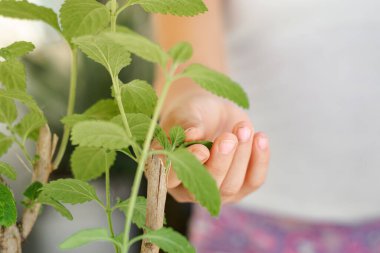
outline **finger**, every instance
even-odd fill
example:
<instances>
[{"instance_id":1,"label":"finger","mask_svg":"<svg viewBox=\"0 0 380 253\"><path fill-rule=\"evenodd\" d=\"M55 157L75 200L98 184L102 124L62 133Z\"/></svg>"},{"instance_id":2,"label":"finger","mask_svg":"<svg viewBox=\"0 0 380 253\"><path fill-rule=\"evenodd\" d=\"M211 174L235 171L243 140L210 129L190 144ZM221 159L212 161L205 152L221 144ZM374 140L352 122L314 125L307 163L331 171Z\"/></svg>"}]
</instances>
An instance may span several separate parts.
<instances>
[{"instance_id":1,"label":"finger","mask_svg":"<svg viewBox=\"0 0 380 253\"><path fill-rule=\"evenodd\" d=\"M221 186L220 191L222 198L229 198L234 196L238 194L244 182L245 177L247 170L252 150L253 136L253 129L250 122L239 122L234 128L233 133L238 137L238 143L231 166Z\"/></svg>"},{"instance_id":2,"label":"finger","mask_svg":"<svg viewBox=\"0 0 380 253\"><path fill-rule=\"evenodd\" d=\"M168 191L174 199L178 202L184 203L185 202L196 202L195 199L195 197L182 185L184 184L181 184L175 188L171 189L168 189Z\"/></svg>"},{"instance_id":3,"label":"finger","mask_svg":"<svg viewBox=\"0 0 380 253\"><path fill-rule=\"evenodd\" d=\"M210 153L207 147L201 144L194 144L196 145L189 146L187 149L196 156L199 161L203 164L209 159L210 155ZM167 186L169 189L174 188L181 184L181 182L178 178L174 170L175 169L169 168L168 176L167 181Z\"/></svg>"},{"instance_id":4,"label":"finger","mask_svg":"<svg viewBox=\"0 0 380 253\"><path fill-rule=\"evenodd\" d=\"M256 133L254 137L253 146L253 153L251 157L244 183L238 195L234 200L239 200L258 189L264 182L266 177L269 165L270 155L269 141L267 137L264 133Z\"/></svg>"},{"instance_id":5,"label":"finger","mask_svg":"<svg viewBox=\"0 0 380 253\"><path fill-rule=\"evenodd\" d=\"M236 136L231 133L224 133L218 137L215 141L211 150L211 154L209 159L205 164L208 170L213 177L216 181L218 188L219 188L229 169L232 162L238 141Z\"/></svg>"}]
</instances>

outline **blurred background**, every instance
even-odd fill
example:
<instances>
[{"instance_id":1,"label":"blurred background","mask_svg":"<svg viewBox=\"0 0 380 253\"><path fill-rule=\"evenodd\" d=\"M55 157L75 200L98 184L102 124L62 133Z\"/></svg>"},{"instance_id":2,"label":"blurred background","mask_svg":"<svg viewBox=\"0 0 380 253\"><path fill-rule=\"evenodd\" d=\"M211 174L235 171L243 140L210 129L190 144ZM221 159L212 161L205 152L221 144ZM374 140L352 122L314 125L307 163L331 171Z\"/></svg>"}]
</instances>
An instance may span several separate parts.
<instances>
[{"instance_id":1,"label":"blurred background","mask_svg":"<svg viewBox=\"0 0 380 253\"><path fill-rule=\"evenodd\" d=\"M30 41L37 47L32 53L23 58L27 71L27 85L29 93L35 98L47 117L49 124L53 132L60 136L62 132L62 125L60 121L66 112L69 83L70 65L70 52L66 43L55 30L41 22L18 20L0 17L0 48L5 47L16 41ZM49 207L44 208L32 233L24 244L24 253L50 253L61 252L58 246L63 240L76 231L86 228L107 227L107 221L102 209L92 203L67 207L73 213L74 221L69 221ZM79 58L79 71L75 112L81 113L101 98L110 98L111 81L109 75L103 67L81 54ZM117 196L123 199L128 197L135 170L135 163L119 156L111 172L112 190L115 201ZM30 182L31 174L24 167L14 154L20 151L14 146L0 159L13 165L18 171L18 178L16 182L9 182L17 200L19 210L21 210L22 193ZM129 9L119 17L118 22L131 28L147 36L151 34L149 16L137 7ZM178 204L169 197L167 210L168 224L184 234L187 230L186 221L190 211L190 205L184 204ZM133 56L133 64L122 70L120 79L125 82L138 78L152 83L153 73L153 65ZM51 180L63 177L71 177L69 158L73 148L69 146L59 169L52 174ZM104 243L98 243L86 246L69 252L111 252L113 247ZM48 1L40 0L31 0L30 2L48 7L58 12L63 0ZM115 211L114 216L115 231L119 232L124 228L124 215ZM101 178L92 182L97 188L97 193L103 197L105 191L104 180ZM145 194L146 182L141 185L141 195ZM5 129L0 123L0 131ZM30 150L35 149L30 142ZM134 233L142 233L135 228ZM170 215L173 211L175 215Z\"/></svg>"}]
</instances>

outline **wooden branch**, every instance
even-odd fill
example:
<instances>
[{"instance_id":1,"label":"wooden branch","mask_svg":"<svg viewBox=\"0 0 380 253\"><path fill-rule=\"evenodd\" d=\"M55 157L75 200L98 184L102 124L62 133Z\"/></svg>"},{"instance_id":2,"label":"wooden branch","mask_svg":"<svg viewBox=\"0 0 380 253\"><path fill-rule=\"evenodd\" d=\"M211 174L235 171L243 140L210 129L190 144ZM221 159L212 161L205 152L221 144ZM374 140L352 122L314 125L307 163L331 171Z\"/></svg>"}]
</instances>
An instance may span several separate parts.
<instances>
[{"instance_id":1,"label":"wooden branch","mask_svg":"<svg viewBox=\"0 0 380 253\"><path fill-rule=\"evenodd\" d=\"M48 125L44 125L40 130L39 137L36 148L36 152L39 156L39 159L34 166L32 178L32 182L38 181L44 184L48 182L49 177L53 169L52 164L52 158L58 139L56 135L52 136ZM21 229L22 227L22 239L25 240L30 233L36 221L42 204L36 203L33 207L25 209L22 216Z\"/></svg>"},{"instance_id":2,"label":"wooden branch","mask_svg":"<svg viewBox=\"0 0 380 253\"><path fill-rule=\"evenodd\" d=\"M22 216L20 224L12 226L8 228L2 228L0 231L0 253L21 253L22 249L21 245L22 241L26 239L30 233L39 215L41 204L37 203L32 207L25 209ZM56 135L52 135L47 124L40 129L40 130L36 148L36 153L39 157L39 159L34 166L32 177L32 182L39 181L44 184L48 182L49 177L52 171L52 158L58 139Z\"/></svg>"},{"instance_id":3,"label":"wooden branch","mask_svg":"<svg viewBox=\"0 0 380 253\"><path fill-rule=\"evenodd\" d=\"M163 226L165 205L167 192L167 177L165 168L163 163L161 159L156 156L152 156L148 161L146 165L145 172L148 181L147 196L147 203L146 226L150 229L155 230L159 229ZM146 240L143 240L141 248L141 253L159 253L159 247L153 244Z\"/></svg>"}]
</instances>

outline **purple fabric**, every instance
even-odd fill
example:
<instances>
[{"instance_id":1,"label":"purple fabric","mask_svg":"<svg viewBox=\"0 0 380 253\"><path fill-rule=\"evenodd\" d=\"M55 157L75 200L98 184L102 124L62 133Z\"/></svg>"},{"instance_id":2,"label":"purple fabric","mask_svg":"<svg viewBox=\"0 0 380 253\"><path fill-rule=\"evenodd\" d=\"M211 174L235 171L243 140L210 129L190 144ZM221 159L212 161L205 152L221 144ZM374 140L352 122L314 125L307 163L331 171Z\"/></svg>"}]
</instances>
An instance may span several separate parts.
<instances>
[{"instance_id":1,"label":"purple fabric","mask_svg":"<svg viewBox=\"0 0 380 253\"><path fill-rule=\"evenodd\" d=\"M198 253L380 253L380 219L355 225L344 225L324 223L316 223L288 218L267 215L255 212L249 212L231 206L223 208L221 215L217 218L211 218L207 212L200 208L195 208L191 223L190 236L193 243L196 247Z\"/></svg>"}]
</instances>

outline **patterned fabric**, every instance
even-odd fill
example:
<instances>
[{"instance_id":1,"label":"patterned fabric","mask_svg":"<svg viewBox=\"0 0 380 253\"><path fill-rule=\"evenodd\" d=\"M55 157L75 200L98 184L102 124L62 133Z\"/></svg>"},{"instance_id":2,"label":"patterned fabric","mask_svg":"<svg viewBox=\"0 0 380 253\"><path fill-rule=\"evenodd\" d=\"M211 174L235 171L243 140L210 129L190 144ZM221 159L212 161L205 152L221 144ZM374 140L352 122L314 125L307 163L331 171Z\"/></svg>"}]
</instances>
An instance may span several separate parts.
<instances>
[{"instance_id":1,"label":"patterned fabric","mask_svg":"<svg viewBox=\"0 0 380 253\"><path fill-rule=\"evenodd\" d=\"M217 218L211 218L208 213L199 207L195 208L191 222L190 235L191 240L196 247L198 253L380 253L380 220L373 221L355 225L345 225L322 223L315 223L288 218L273 216L255 212L248 212L244 210L229 206L223 209L221 215Z\"/></svg>"}]
</instances>

